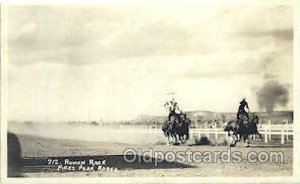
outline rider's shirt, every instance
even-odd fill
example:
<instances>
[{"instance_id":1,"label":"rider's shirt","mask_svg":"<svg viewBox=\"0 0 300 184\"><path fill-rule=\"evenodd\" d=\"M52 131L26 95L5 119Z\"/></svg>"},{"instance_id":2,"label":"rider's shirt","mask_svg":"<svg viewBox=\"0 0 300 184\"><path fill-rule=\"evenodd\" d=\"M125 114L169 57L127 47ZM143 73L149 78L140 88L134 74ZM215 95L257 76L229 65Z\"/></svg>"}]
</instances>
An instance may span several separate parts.
<instances>
[{"instance_id":1,"label":"rider's shirt","mask_svg":"<svg viewBox=\"0 0 300 184\"><path fill-rule=\"evenodd\" d=\"M239 111L241 111L245 112L249 111L248 103L247 102L243 100L243 101L240 102Z\"/></svg>"},{"instance_id":2,"label":"rider's shirt","mask_svg":"<svg viewBox=\"0 0 300 184\"><path fill-rule=\"evenodd\" d=\"M181 113L179 107L177 105L174 110L176 114L180 114Z\"/></svg>"},{"instance_id":3,"label":"rider's shirt","mask_svg":"<svg viewBox=\"0 0 300 184\"><path fill-rule=\"evenodd\" d=\"M175 111L177 107L177 102L174 101L170 101L166 103L165 106L167 106L170 112L171 111Z\"/></svg>"}]
</instances>

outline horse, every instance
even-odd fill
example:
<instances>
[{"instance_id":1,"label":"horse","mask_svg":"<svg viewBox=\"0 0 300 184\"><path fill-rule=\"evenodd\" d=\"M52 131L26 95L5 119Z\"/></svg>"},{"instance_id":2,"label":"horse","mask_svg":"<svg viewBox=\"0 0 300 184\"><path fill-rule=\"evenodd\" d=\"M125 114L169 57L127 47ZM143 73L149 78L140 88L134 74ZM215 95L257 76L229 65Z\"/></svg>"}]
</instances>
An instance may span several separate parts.
<instances>
[{"instance_id":1,"label":"horse","mask_svg":"<svg viewBox=\"0 0 300 184\"><path fill-rule=\"evenodd\" d=\"M164 134L164 137L165 135L167 141L167 145L170 145L170 138L172 135L172 126L170 121L166 120L165 120L162 126L162 130Z\"/></svg>"},{"instance_id":2,"label":"horse","mask_svg":"<svg viewBox=\"0 0 300 184\"><path fill-rule=\"evenodd\" d=\"M232 144L231 142L230 146L235 146L236 142L240 141L240 139L238 137L241 135L238 135L238 122L234 120L231 121L230 121L225 125L224 130L225 131L226 131L229 133L227 134L229 138L231 136L230 132L232 131L233 132L232 135Z\"/></svg>"},{"instance_id":3,"label":"horse","mask_svg":"<svg viewBox=\"0 0 300 184\"><path fill-rule=\"evenodd\" d=\"M187 140L189 139L189 128L190 122L189 118L186 117L186 114L177 114L179 115L171 116L170 118L170 122L169 120L165 120L162 126L162 130L167 140L167 145L170 145L171 142L176 144L178 139L180 140L182 144ZM170 140L171 137L171 141Z\"/></svg>"},{"instance_id":4,"label":"horse","mask_svg":"<svg viewBox=\"0 0 300 184\"><path fill-rule=\"evenodd\" d=\"M178 138L181 142L183 145L189 138L189 127L191 122L189 118L185 115L187 114L181 114L180 116L180 120L178 124L176 124L175 129L175 133L178 137Z\"/></svg>"},{"instance_id":5,"label":"horse","mask_svg":"<svg viewBox=\"0 0 300 184\"><path fill-rule=\"evenodd\" d=\"M239 127L238 133L242 135L244 138L244 140L247 140L249 136L250 135L254 135L258 134L260 138L260 141L264 140L262 139L262 135L258 132L257 127L258 122L259 124L259 119L257 115L254 116L254 117L250 119L251 120L245 123L240 124L240 129ZM253 137L252 138L253 140Z\"/></svg>"},{"instance_id":6,"label":"horse","mask_svg":"<svg viewBox=\"0 0 300 184\"><path fill-rule=\"evenodd\" d=\"M173 144L173 139L175 139L175 143L177 143L177 139L175 131L176 127L174 126L176 126L176 122L174 117L173 116L170 118L170 122L168 119L164 121L163 125L162 126L162 130L165 136L167 141L167 143L168 147L172 142Z\"/></svg>"},{"instance_id":7,"label":"horse","mask_svg":"<svg viewBox=\"0 0 300 184\"><path fill-rule=\"evenodd\" d=\"M233 133L233 137L232 138L233 140L230 146L235 146L238 141L239 143L240 139L238 136L243 137L244 141L247 144L244 146L249 147L249 143L248 139L249 135L254 135L258 134L259 135L261 140L262 140L262 136L261 135L258 131L257 128L257 124L259 123L259 119L257 115L252 118L249 120L247 120L246 116L241 114L239 120L239 121L234 120L227 123L227 124L223 130L228 132L228 136L230 136L230 131L234 132Z\"/></svg>"}]
</instances>

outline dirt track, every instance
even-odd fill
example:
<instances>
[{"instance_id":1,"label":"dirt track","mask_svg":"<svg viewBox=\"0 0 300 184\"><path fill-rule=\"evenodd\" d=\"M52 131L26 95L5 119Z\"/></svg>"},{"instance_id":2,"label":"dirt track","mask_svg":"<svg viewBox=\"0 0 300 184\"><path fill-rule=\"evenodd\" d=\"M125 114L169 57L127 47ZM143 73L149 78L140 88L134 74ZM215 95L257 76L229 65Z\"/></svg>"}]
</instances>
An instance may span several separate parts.
<instances>
[{"instance_id":1,"label":"dirt track","mask_svg":"<svg viewBox=\"0 0 300 184\"><path fill-rule=\"evenodd\" d=\"M124 160L123 151L127 148L141 149L146 152L151 148L165 153L171 150L175 152L188 150L204 152L205 151L228 151L228 146L193 146L189 145L171 146L162 145L156 142L152 144L148 143L142 144L135 144L91 141L69 140L44 138L36 136L19 134L18 136L22 149L22 160L23 164L22 168L18 171L17 175L27 177L81 177L86 176L90 177L109 176L197 176L288 176L292 175L293 151L293 147L285 147L266 145L262 143L254 145L249 148L244 148L242 144L230 151L240 151L244 159L249 151L267 151L283 151L284 155L284 162L282 163L194 163L182 162L184 163L178 163L164 161L156 166L152 163L139 162L127 163ZM53 159L58 159L59 162L63 162L67 158L75 160L86 160L90 159L99 160L106 160L106 166L118 168L116 172L95 171L89 172L80 172L76 171L64 172L57 172L57 165L46 164L49 157Z\"/></svg>"}]
</instances>

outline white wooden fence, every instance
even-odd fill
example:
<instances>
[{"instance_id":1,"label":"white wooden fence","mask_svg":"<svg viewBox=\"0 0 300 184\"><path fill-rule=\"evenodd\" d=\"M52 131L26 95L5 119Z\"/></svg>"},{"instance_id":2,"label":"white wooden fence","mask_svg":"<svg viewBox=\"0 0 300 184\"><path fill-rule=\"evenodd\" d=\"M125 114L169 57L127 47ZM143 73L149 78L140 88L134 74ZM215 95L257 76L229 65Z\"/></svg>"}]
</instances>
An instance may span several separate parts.
<instances>
[{"instance_id":1,"label":"white wooden fence","mask_svg":"<svg viewBox=\"0 0 300 184\"><path fill-rule=\"evenodd\" d=\"M286 141L290 141L290 137L293 137L293 124L289 124L287 120L286 119L284 124L272 124L269 120L267 124L259 124L258 127L258 132L263 135L264 139L264 142L267 143L272 140L272 136L275 137L272 135L280 135L281 139L281 144L284 144ZM215 139L218 139L219 135L226 135L227 137L227 132L225 132L223 128L217 128L216 124L212 128L208 128L208 125L207 127L206 123L204 128L190 128L190 135L199 138L203 136L211 137L213 133ZM153 129L147 129L147 131L156 132L160 132L161 134L161 129L155 128Z\"/></svg>"},{"instance_id":2,"label":"white wooden fence","mask_svg":"<svg viewBox=\"0 0 300 184\"><path fill-rule=\"evenodd\" d=\"M272 124L270 120L269 120L267 124L262 124L258 125L258 132L264 136L264 142L267 143L272 140L272 135L280 135L281 139L281 144L284 144L285 142L291 140L288 138L293 137L293 124L288 124L288 120L284 120L285 124ZM200 128L190 129L190 134L199 138L202 136L206 136L209 137L213 133L216 140L220 134L226 134L228 133L223 130L223 128L214 128L217 127L216 123L213 128L208 128L207 129L207 125L205 123L205 128Z\"/></svg>"}]
</instances>

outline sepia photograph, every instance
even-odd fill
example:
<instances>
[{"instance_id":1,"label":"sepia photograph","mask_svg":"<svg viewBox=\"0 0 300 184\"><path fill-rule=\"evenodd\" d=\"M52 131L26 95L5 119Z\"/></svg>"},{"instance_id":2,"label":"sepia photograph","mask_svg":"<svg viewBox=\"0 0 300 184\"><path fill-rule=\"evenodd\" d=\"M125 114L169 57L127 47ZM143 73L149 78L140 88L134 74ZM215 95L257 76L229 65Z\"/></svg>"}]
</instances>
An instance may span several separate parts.
<instances>
[{"instance_id":1,"label":"sepia photograph","mask_svg":"<svg viewBox=\"0 0 300 184\"><path fill-rule=\"evenodd\" d=\"M92 4L1 4L1 176L7 179L22 179L71 178L76 182L76 178L138 178L156 178L225 177L251 177L254 183L256 177L263 177L270 182L275 177L289 178L295 175L295 168L300 166L295 164L297 144L294 135L294 109L295 105L294 90L294 9L291 3L229 3L204 3L200 1L172 2L158 2L115 1Z\"/></svg>"}]
</instances>

